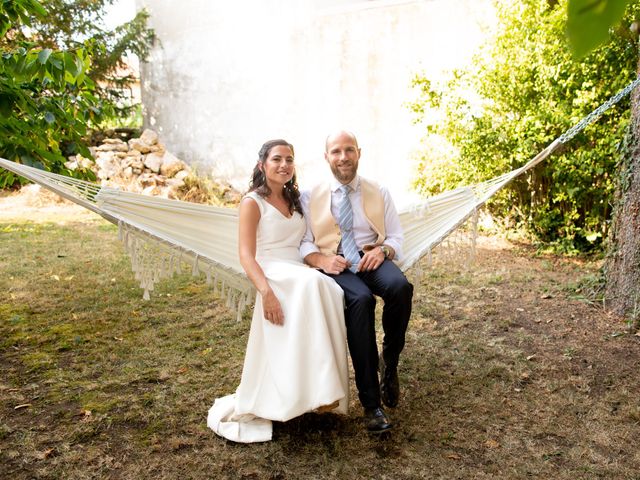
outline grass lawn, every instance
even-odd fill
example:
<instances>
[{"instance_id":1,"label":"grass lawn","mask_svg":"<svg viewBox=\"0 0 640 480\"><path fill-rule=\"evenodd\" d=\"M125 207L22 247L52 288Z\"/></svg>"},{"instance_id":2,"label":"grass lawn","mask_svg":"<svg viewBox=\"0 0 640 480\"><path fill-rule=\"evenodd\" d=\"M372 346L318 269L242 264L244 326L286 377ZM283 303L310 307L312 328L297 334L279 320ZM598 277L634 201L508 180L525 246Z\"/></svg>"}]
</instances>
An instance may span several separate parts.
<instances>
[{"instance_id":1,"label":"grass lawn","mask_svg":"<svg viewBox=\"0 0 640 480\"><path fill-rule=\"evenodd\" d=\"M206 427L206 412L216 397L233 392L239 381L251 312L239 323L200 278L181 276L161 283L148 302L143 301L113 227L95 216L64 213L0 217L0 479L11 479L313 479L532 478L555 479L640 479L640 336L627 332L625 323L582 298L579 281L597 271L598 262L537 255L531 247L489 238L482 239L474 268L470 272L449 264L429 269L416 283L413 314L400 369L401 405L390 412L397 425L392 434L378 438L365 434L352 378L350 416L310 414L275 427L272 443L236 446L217 437Z\"/></svg>"}]
</instances>

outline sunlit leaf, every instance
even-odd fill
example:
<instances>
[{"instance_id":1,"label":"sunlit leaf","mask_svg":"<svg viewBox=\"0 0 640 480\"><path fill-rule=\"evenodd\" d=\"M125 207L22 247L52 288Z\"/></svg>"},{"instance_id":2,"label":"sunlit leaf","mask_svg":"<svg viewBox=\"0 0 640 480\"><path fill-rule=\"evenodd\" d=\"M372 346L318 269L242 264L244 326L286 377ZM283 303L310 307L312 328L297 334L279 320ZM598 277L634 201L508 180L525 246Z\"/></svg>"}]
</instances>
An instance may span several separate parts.
<instances>
[{"instance_id":1,"label":"sunlit leaf","mask_svg":"<svg viewBox=\"0 0 640 480\"><path fill-rule=\"evenodd\" d=\"M31 0L30 5L30 6L33 10L38 16L43 17L47 15L47 11L39 2L35 0Z\"/></svg>"},{"instance_id":2,"label":"sunlit leaf","mask_svg":"<svg viewBox=\"0 0 640 480\"><path fill-rule=\"evenodd\" d=\"M50 56L52 52L52 50L47 48L48 49L43 49L38 55L38 60L42 65L46 64L46 63Z\"/></svg>"},{"instance_id":3,"label":"sunlit leaf","mask_svg":"<svg viewBox=\"0 0 640 480\"><path fill-rule=\"evenodd\" d=\"M580 59L595 48L609 39L609 29L620 21L627 5L634 0L569 0L568 6L567 33L575 57Z\"/></svg>"},{"instance_id":4,"label":"sunlit leaf","mask_svg":"<svg viewBox=\"0 0 640 480\"><path fill-rule=\"evenodd\" d=\"M63 65L62 61L58 58L50 57L49 61L56 69L61 70L63 69Z\"/></svg>"}]
</instances>

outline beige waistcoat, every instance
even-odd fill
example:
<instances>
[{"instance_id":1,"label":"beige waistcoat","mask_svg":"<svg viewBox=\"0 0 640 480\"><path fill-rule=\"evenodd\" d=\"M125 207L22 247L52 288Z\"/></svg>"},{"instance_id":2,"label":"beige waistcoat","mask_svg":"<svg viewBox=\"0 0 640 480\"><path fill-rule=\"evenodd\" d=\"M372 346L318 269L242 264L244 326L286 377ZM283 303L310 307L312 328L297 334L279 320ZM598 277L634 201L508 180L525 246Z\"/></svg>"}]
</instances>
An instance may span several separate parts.
<instances>
[{"instance_id":1,"label":"beige waistcoat","mask_svg":"<svg viewBox=\"0 0 640 480\"><path fill-rule=\"evenodd\" d=\"M339 225L332 215L331 210L331 189L329 184L325 183L317 186L311 191L308 211L310 223L315 242L322 254L336 254L341 240ZM384 223L384 213L385 209L383 197L377 184L360 177L360 184L362 205L366 220L373 231L378 235L374 244L367 244L362 247L364 252L382 244L386 237Z\"/></svg>"}]
</instances>

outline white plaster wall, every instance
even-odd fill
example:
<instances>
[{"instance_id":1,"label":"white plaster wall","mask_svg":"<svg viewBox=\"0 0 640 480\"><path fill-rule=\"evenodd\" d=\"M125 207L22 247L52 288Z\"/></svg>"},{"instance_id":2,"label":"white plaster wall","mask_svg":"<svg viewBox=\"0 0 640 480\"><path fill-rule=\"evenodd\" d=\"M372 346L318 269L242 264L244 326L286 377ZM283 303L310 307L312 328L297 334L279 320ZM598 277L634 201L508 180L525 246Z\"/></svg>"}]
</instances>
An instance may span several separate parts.
<instances>
[{"instance_id":1,"label":"white plaster wall","mask_svg":"<svg viewBox=\"0 0 640 480\"><path fill-rule=\"evenodd\" d=\"M142 67L142 92L147 124L158 131L169 149L185 160L245 188L260 145L267 139L284 137L295 145L300 184L304 187L330 175L323 157L324 139L329 132L342 127L355 131L363 152L359 171L388 185L401 202L414 174L412 152L418 148L422 131L411 124L411 114L405 104L414 97L409 87L414 72L425 71L434 78L446 70L466 64L485 34L482 27L493 23L492 0L379 0L375 1L315 0L137 0L137 6L148 8L158 41L147 64Z\"/></svg>"}]
</instances>

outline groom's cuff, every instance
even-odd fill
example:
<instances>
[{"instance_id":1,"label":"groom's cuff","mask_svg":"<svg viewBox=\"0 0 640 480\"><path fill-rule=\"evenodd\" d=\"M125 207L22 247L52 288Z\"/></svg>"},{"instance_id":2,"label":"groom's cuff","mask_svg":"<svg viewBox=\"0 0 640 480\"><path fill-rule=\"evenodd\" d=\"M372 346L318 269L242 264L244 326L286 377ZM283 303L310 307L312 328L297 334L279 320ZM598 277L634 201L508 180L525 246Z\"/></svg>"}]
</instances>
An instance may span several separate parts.
<instances>
[{"instance_id":1,"label":"groom's cuff","mask_svg":"<svg viewBox=\"0 0 640 480\"><path fill-rule=\"evenodd\" d=\"M312 253L316 253L320 252L319 248L313 243L307 242L303 242L300 246L299 250L301 258L303 259L307 256Z\"/></svg>"}]
</instances>

